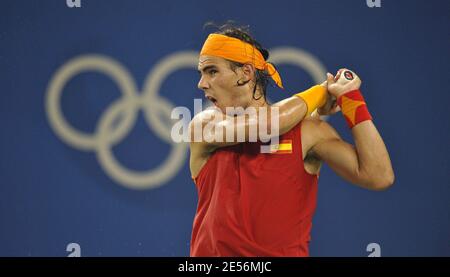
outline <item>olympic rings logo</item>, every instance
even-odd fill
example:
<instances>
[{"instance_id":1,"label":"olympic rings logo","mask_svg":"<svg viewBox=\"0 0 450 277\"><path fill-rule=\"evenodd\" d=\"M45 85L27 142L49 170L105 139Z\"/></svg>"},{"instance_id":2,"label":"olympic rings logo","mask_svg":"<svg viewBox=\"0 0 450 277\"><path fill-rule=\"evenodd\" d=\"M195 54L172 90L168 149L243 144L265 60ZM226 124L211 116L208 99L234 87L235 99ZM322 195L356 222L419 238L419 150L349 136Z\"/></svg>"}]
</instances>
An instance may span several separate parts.
<instances>
[{"instance_id":1,"label":"olympic rings logo","mask_svg":"<svg viewBox=\"0 0 450 277\"><path fill-rule=\"evenodd\" d=\"M147 76L144 83L143 92L139 93L134 80L128 70L122 65L109 57L95 54L91 55L81 55L70 60L58 69L51 79L48 85L45 102L45 109L51 128L62 141L74 148L84 151L94 151L101 166L108 176L121 185L133 189L146 189L159 187L165 184L178 173L185 162L187 153L187 145L183 143L175 143L171 138L171 126L166 123L171 121L171 112L174 107L169 101L158 94L164 80L172 73L183 68L197 69L198 59L198 52L190 51L180 51L165 57L157 63ZM61 108L61 96L65 86L73 77L85 71L96 71L106 75L117 84L122 96L111 104L100 117L94 133L90 134L73 128L64 117ZM171 151L165 160L157 167L145 172L131 170L123 166L113 155L111 148L126 137L134 125L138 113L141 108L144 112L145 118L150 127L161 140L171 145ZM314 56L300 49L283 47L271 50L271 61L277 64L291 64L300 67L310 74L316 83L321 82L326 72L325 68ZM161 120L160 116L164 116L166 121ZM119 124L114 124L119 117Z\"/></svg>"}]
</instances>

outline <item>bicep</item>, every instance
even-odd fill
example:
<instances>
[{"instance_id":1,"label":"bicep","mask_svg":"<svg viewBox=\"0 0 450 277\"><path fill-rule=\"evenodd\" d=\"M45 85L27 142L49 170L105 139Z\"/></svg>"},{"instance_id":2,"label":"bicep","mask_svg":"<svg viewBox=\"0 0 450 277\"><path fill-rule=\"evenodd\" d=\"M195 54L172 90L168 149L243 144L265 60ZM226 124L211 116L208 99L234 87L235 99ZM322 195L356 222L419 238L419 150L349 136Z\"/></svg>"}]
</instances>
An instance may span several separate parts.
<instances>
[{"instance_id":1,"label":"bicep","mask_svg":"<svg viewBox=\"0 0 450 277\"><path fill-rule=\"evenodd\" d=\"M330 166L330 168L347 181L356 184L362 184L362 178L359 167L358 157L354 146L344 141L338 134L334 128L327 123L322 122L317 130L316 141L311 149L313 154Z\"/></svg>"}]
</instances>

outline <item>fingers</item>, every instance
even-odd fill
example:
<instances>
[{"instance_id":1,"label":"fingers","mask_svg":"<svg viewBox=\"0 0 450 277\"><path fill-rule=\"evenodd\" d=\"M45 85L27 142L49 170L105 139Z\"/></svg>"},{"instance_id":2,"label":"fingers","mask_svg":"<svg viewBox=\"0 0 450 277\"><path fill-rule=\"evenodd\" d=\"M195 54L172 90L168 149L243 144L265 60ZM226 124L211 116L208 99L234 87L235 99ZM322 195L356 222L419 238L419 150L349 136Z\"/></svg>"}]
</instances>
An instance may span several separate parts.
<instances>
[{"instance_id":1,"label":"fingers","mask_svg":"<svg viewBox=\"0 0 450 277\"><path fill-rule=\"evenodd\" d=\"M335 83L335 81L334 77L331 73L327 73L327 82L328 86Z\"/></svg>"},{"instance_id":2,"label":"fingers","mask_svg":"<svg viewBox=\"0 0 450 277\"><path fill-rule=\"evenodd\" d=\"M349 71L354 74L353 72L345 68L340 68L334 77L331 73L327 73L327 81L326 81L328 85L338 82L343 72L348 71ZM329 82L332 80L334 82Z\"/></svg>"},{"instance_id":3,"label":"fingers","mask_svg":"<svg viewBox=\"0 0 450 277\"><path fill-rule=\"evenodd\" d=\"M332 115L342 110L341 109L338 105L336 105L331 108L332 109L327 109L323 107L318 108L316 111L317 114L320 115Z\"/></svg>"},{"instance_id":4,"label":"fingers","mask_svg":"<svg viewBox=\"0 0 450 277\"><path fill-rule=\"evenodd\" d=\"M342 69L339 69L334 79L336 82L340 77L341 75L344 70L344 68L340 68Z\"/></svg>"},{"instance_id":5,"label":"fingers","mask_svg":"<svg viewBox=\"0 0 450 277\"><path fill-rule=\"evenodd\" d=\"M346 80L351 81L359 78L357 74L353 71L349 69L345 68L343 68L339 70L337 75L339 75L339 76L338 80L343 74L343 76Z\"/></svg>"}]
</instances>

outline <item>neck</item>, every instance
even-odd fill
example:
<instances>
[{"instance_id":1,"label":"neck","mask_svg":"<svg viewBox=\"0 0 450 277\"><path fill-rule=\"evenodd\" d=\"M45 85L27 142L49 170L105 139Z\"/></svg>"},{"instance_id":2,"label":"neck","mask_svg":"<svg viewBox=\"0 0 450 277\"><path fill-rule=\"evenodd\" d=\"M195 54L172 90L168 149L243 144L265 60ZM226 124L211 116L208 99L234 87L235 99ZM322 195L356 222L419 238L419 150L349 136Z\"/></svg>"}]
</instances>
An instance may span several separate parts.
<instances>
[{"instance_id":1,"label":"neck","mask_svg":"<svg viewBox=\"0 0 450 277\"><path fill-rule=\"evenodd\" d=\"M258 108L261 107L265 107L269 106L269 105L266 100L265 97L261 96L263 95L260 89L258 88L255 93L255 97L259 98L257 100L253 99L252 100L249 106L252 107Z\"/></svg>"}]
</instances>

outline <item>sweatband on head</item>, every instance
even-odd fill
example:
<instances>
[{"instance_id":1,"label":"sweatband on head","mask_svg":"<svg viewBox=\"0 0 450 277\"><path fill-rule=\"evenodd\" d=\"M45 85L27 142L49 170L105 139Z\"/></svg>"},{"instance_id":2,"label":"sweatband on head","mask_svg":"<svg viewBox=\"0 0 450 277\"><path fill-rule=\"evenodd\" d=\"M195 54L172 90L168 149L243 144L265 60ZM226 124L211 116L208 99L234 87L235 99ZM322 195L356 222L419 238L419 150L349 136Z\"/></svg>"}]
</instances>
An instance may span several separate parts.
<instances>
[{"instance_id":1,"label":"sweatband on head","mask_svg":"<svg viewBox=\"0 0 450 277\"><path fill-rule=\"evenodd\" d=\"M257 69L262 70L266 70L278 87L283 88L281 78L273 64L266 62L261 52L250 44L235 38L220 34L210 34L203 45L200 55L206 55L220 57L228 60L245 64L252 64Z\"/></svg>"}]
</instances>

